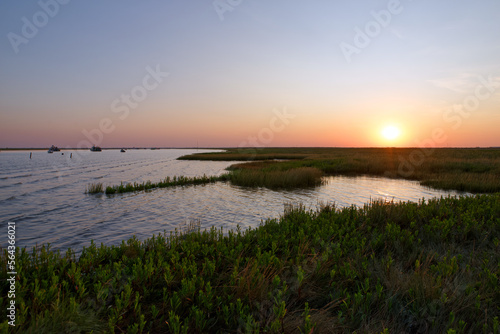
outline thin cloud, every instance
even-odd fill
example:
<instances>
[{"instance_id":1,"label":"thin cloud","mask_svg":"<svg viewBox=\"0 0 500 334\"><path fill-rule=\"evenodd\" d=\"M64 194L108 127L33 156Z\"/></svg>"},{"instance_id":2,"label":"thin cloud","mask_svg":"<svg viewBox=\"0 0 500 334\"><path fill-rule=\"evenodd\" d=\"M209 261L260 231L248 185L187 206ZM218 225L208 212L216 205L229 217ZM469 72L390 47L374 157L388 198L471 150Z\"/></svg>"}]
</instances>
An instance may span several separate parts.
<instances>
[{"instance_id":1,"label":"thin cloud","mask_svg":"<svg viewBox=\"0 0 500 334\"><path fill-rule=\"evenodd\" d=\"M452 91L463 94L467 94L471 92L477 85L478 80L477 75L466 73L435 79L428 80L430 83L439 88L444 88Z\"/></svg>"},{"instance_id":2,"label":"thin cloud","mask_svg":"<svg viewBox=\"0 0 500 334\"><path fill-rule=\"evenodd\" d=\"M390 29L390 32L398 38L402 40L406 39L405 38L402 33L398 30L394 29Z\"/></svg>"}]
</instances>

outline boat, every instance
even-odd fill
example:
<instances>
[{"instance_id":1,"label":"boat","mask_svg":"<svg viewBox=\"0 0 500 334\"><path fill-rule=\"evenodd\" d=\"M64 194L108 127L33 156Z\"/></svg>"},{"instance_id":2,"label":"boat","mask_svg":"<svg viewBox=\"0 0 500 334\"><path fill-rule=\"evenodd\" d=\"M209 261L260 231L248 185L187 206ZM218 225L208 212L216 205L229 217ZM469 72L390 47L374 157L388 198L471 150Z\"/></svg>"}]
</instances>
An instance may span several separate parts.
<instances>
[{"instance_id":1,"label":"boat","mask_svg":"<svg viewBox=\"0 0 500 334\"><path fill-rule=\"evenodd\" d=\"M96 145L92 146L92 148L90 148L90 151L95 152L100 152L103 150L98 146L94 146Z\"/></svg>"},{"instance_id":2,"label":"boat","mask_svg":"<svg viewBox=\"0 0 500 334\"><path fill-rule=\"evenodd\" d=\"M48 153L59 152L60 150L59 148L53 145L49 148Z\"/></svg>"},{"instance_id":3,"label":"boat","mask_svg":"<svg viewBox=\"0 0 500 334\"><path fill-rule=\"evenodd\" d=\"M122 153L126 152L126 150L122 148L120 151Z\"/></svg>"}]
</instances>

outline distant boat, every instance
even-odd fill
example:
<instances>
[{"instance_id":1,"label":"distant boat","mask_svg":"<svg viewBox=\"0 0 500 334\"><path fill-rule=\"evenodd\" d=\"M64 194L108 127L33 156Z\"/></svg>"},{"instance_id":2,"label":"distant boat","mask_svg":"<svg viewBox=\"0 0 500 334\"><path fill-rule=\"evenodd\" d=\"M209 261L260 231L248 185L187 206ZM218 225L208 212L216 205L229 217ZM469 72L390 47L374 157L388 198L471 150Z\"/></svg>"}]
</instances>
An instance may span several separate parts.
<instances>
[{"instance_id":1,"label":"distant boat","mask_svg":"<svg viewBox=\"0 0 500 334\"><path fill-rule=\"evenodd\" d=\"M57 152L61 150L57 147L53 145L49 148L48 153L50 153Z\"/></svg>"},{"instance_id":2,"label":"distant boat","mask_svg":"<svg viewBox=\"0 0 500 334\"><path fill-rule=\"evenodd\" d=\"M122 153L126 152L126 150L122 148L120 151Z\"/></svg>"},{"instance_id":3,"label":"distant boat","mask_svg":"<svg viewBox=\"0 0 500 334\"><path fill-rule=\"evenodd\" d=\"M92 148L90 148L90 151L95 152L100 152L103 150L98 146L94 146L96 145L92 146Z\"/></svg>"}]
</instances>

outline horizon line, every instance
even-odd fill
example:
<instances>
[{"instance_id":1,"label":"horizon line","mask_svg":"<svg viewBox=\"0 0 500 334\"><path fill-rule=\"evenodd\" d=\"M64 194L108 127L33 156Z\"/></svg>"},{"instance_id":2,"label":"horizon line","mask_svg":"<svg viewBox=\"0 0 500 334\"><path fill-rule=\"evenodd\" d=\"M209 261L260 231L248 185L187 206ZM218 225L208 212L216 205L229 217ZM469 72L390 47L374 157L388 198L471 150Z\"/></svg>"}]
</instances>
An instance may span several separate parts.
<instances>
[{"instance_id":1,"label":"horizon line","mask_svg":"<svg viewBox=\"0 0 500 334\"><path fill-rule=\"evenodd\" d=\"M131 150L136 149L153 149L157 150L162 149L239 149L243 150L252 149L262 149L285 148L324 148L347 149L500 149L500 146L450 146L445 147L439 146L435 147L401 146L396 147L394 146L281 146L259 147L245 147L229 146L221 147L217 146L213 147L194 147L190 146L168 147L148 146L138 147L128 147L101 147L102 150L127 149ZM51 147L0 147L0 151L5 150L45 150ZM60 148L60 150L88 150L91 148Z\"/></svg>"}]
</instances>

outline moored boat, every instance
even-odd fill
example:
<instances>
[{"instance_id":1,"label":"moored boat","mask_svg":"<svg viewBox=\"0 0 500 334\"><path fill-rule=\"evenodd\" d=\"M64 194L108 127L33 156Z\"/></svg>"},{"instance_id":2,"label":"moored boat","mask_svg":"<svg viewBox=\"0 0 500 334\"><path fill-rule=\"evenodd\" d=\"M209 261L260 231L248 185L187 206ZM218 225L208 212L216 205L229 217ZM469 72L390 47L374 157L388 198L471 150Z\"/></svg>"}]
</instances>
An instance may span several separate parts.
<instances>
[{"instance_id":1,"label":"moored boat","mask_svg":"<svg viewBox=\"0 0 500 334\"><path fill-rule=\"evenodd\" d=\"M49 153L58 152L61 150L57 147L53 145L52 145L47 152Z\"/></svg>"},{"instance_id":2,"label":"moored boat","mask_svg":"<svg viewBox=\"0 0 500 334\"><path fill-rule=\"evenodd\" d=\"M95 152L100 152L103 150L98 146L94 146L96 145L92 146L92 148L90 148L90 151Z\"/></svg>"}]
</instances>

